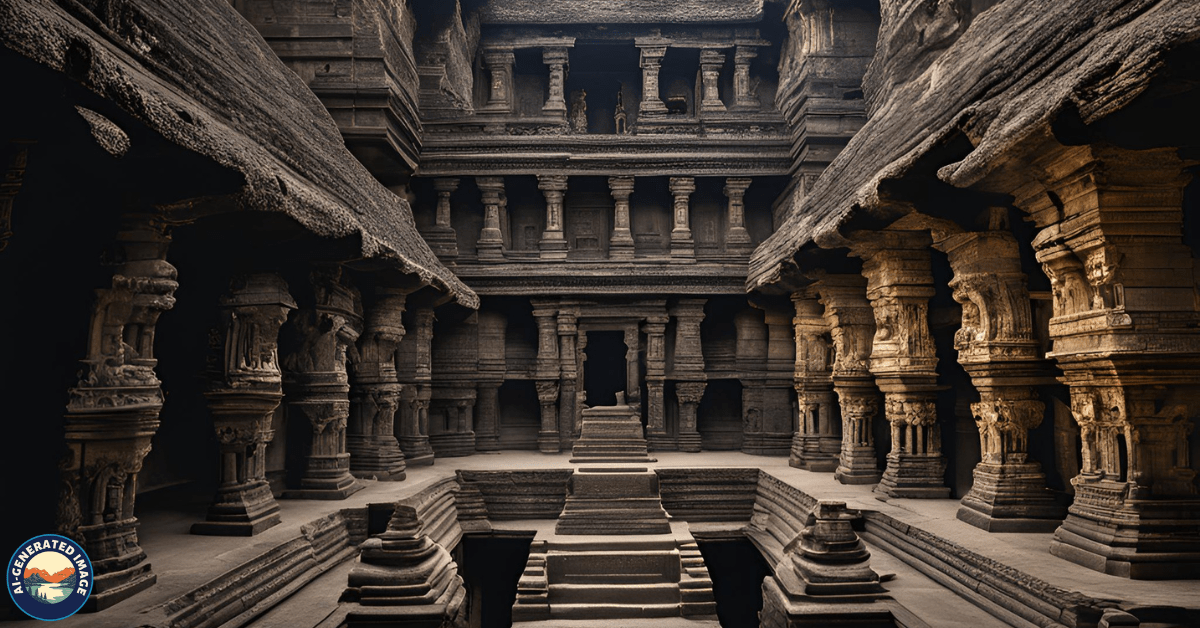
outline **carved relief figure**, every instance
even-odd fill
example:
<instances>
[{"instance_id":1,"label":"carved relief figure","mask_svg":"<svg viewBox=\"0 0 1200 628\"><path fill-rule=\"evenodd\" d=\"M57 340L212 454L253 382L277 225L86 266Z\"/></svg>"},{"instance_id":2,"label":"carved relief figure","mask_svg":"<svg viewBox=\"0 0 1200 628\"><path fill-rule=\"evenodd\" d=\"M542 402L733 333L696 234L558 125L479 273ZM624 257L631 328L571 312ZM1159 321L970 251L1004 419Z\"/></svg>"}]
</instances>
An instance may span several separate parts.
<instances>
[{"instance_id":1,"label":"carved relief figure","mask_svg":"<svg viewBox=\"0 0 1200 628\"><path fill-rule=\"evenodd\" d=\"M586 90L582 89L572 93L572 102L570 116L570 121L571 131L575 133L588 133L588 126L586 96L587 96Z\"/></svg>"}]
</instances>

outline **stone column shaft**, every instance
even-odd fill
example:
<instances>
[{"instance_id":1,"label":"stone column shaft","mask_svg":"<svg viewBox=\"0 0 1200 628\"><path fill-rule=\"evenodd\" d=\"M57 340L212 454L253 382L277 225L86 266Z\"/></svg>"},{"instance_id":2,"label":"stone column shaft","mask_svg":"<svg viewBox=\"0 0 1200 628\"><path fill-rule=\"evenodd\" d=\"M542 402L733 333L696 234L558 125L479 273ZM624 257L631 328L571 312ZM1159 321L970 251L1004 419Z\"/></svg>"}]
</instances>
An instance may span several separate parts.
<instances>
[{"instance_id":1,"label":"stone column shaft","mask_svg":"<svg viewBox=\"0 0 1200 628\"><path fill-rule=\"evenodd\" d=\"M452 225L451 205L450 198L453 192L457 190L460 180L455 178L438 178L433 180L434 188L438 195L438 200L435 217L435 224L426 230L423 235L433 251L444 263L452 264L458 256L457 237Z\"/></svg>"},{"instance_id":2,"label":"stone column shaft","mask_svg":"<svg viewBox=\"0 0 1200 628\"><path fill-rule=\"evenodd\" d=\"M568 62L568 49L564 47L548 47L543 50L543 63L549 66L548 95L542 110L543 115L565 118L568 110L565 98L565 90L566 70Z\"/></svg>"},{"instance_id":3,"label":"stone column shaft","mask_svg":"<svg viewBox=\"0 0 1200 628\"><path fill-rule=\"evenodd\" d=\"M761 105L757 95L752 89L752 83L750 75L750 64L757 55L756 46L738 45L735 52L734 95L734 108L744 110L758 110Z\"/></svg>"},{"instance_id":4,"label":"stone column shaft","mask_svg":"<svg viewBox=\"0 0 1200 628\"><path fill-rule=\"evenodd\" d=\"M65 419L66 458L59 466L63 479L57 519L57 533L81 542L91 558L95 572L87 610L102 610L153 585L157 579L137 541L138 521L134 513L138 474L157 428L164 396L155 372L154 337L158 317L175 304L176 269L165 260L170 238L151 215L127 215L117 238L125 259L114 271L110 287L98 290L91 316L88 345L81 381L70 392Z\"/></svg>"},{"instance_id":5,"label":"stone column shaft","mask_svg":"<svg viewBox=\"0 0 1200 628\"><path fill-rule=\"evenodd\" d=\"M221 299L223 344L220 370L212 373L213 380L206 394L222 456L221 482L204 522L193 524L191 533L250 537L280 522L279 509L266 478L265 454L267 445L273 438L272 418L283 397L278 355L278 332L295 304L283 279L276 274L254 274L234 277L228 295Z\"/></svg>"},{"instance_id":6,"label":"stone column shaft","mask_svg":"<svg viewBox=\"0 0 1200 628\"><path fill-rule=\"evenodd\" d=\"M726 108L720 96L719 87L720 71L725 61L725 53L719 50L709 49L703 49L700 53L700 60L702 87L702 98L699 108L700 112L724 112Z\"/></svg>"},{"instance_id":7,"label":"stone column shaft","mask_svg":"<svg viewBox=\"0 0 1200 628\"><path fill-rule=\"evenodd\" d=\"M477 251L478 259L482 262L493 262L504 261L504 241L501 226L501 197L504 191L504 181L502 177L476 177L476 182L481 192L484 209L484 222L477 244Z\"/></svg>"},{"instance_id":8,"label":"stone column shaft","mask_svg":"<svg viewBox=\"0 0 1200 628\"><path fill-rule=\"evenodd\" d=\"M559 449L559 433L558 406L560 367L558 326L556 304L548 303L542 306L535 304L534 318L538 328L538 350L535 377L541 412L541 426L538 438L539 450L545 453L557 453Z\"/></svg>"},{"instance_id":9,"label":"stone column shaft","mask_svg":"<svg viewBox=\"0 0 1200 628\"><path fill-rule=\"evenodd\" d=\"M634 189L634 177L609 177L608 183L615 202L614 217L614 227L610 237L609 258L614 259L632 259L634 255L634 240L631 233L630 220L630 198Z\"/></svg>"},{"instance_id":10,"label":"stone column shaft","mask_svg":"<svg viewBox=\"0 0 1200 628\"><path fill-rule=\"evenodd\" d=\"M678 447L681 451L698 452L701 447L701 437L697 429L696 414L698 405L706 387L706 379L700 333L700 326L705 316L704 309L707 299L680 299L669 312L676 320L676 336L674 362L671 378L676 380L676 395L680 405L679 434L677 438Z\"/></svg>"},{"instance_id":11,"label":"stone column shaft","mask_svg":"<svg viewBox=\"0 0 1200 628\"><path fill-rule=\"evenodd\" d=\"M540 255L541 259L565 260L568 254L568 244L564 235L563 197L569 183L566 175L538 175L538 186L543 191L546 201L546 226L539 243Z\"/></svg>"},{"instance_id":12,"label":"stone column shaft","mask_svg":"<svg viewBox=\"0 0 1200 628\"><path fill-rule=\"evenodd\" d=\"M744 205L744 196L753 179L745 178L727 178L724 193L728 198L728 224L725 242L727 250L733 253L742 254L749 254L753 247L752 239L745 226Z\"/></svg>"},{"instance_id":13,"label":"stone column shaft","mask_svg":"<svg viewBox=\"0 0 1200 628\"><path fill-rule=\"evenodd\" d=\"M434 452L429 442L428 411L432 394L431 383L432 379L431 358L434 312L430 306L418 306L412 310L412 327L403 344L412 343L412 357L414 368L411 378L402 383L399 417L401 422L397 435L397 440L406 460L406 466L417 466L434 464ZM403 354L408 349L402 349Z\"/></svg>"},{"instance_id":14,"label":"stone column shaft","mask_svg":"<svg viewBox=\"0 0 1200 628\"><path fill-rule=\"evenodd\" d=\"M834 471L838 465L842 441L841 431L835 423L835 412L833 406L833 381L828 362L829 349L827 341L828 323L824 316L824 309L818 300L806 292L798 292L791 295L796 314L793 320L796 353L794 372L794 386L797 394L798 424L791 446L789 465L813 471Z\"/></svg>"},{"instance_id":15,"label":"stone column shaft","mask_svg":"<svg viewBox=\"0 0 1200 628\"><path fill-rule=\"evenodd\" d=\"M649 45L639 44L641 55L640 65L643 71L642 101L640 105L639 115L664 115L668 110L661 98L659 76L662 60L666 52L666 44L662 43L657 45Z\"/></svg>"},{"instance_id":16,"label":"stone column shaft","mask_svg":"<svg viewBox=\"0 0 1200 628\"><path fill-rule=\"evenodd\" d=\"M560 308L557 318L557 329L559 336L561 379L559 398L560 446L567 449L580 432L578 412L578 391L581 377L580 362L584 355L578 339L580 335L577 324L577 312Z\"/></svg>"},{"instance_id":17,"label":"stone column shaft","mask_svg":"<svg viewBox=\"0 0 1200 628\"><path fill-rule=\"evenodd\" d=\"M513 67L515 60L515 54L510 50L484 50L483 59L490 77L488 102L480 109L478 113L506 114L512 113L514 105L513 88Z\"/></svg>"},{"instance_id":18,"label":"stone column shaft","mask_svg":"<svg viewBox=\"0 0 1200 628\"><path fill-rule=\"evenodd\" d=\"M625 328L624 333L624 341L627 347L626 358L627 375L626 388L626 400L629 405L640 408L641 400L641 381L639 365L639 333L636 325Z\"/></svg>"},{"instance_id":19,"label":"stone column shaft","mask_svg":"<svg viewBox=\"0 0 1200 628\"><path fill-rule=\"evenodd\" d=\"M401 387L395 365L396 350L405 333L402 320L405 304L405 292L381 287L377 289L376 303L369 312L363 333L352 356L351 416L347 433L347 450L351 454L350 469L355 477L383 480L403 480L406 476L404 457L394 434L395 415L400 403Z\"/></svg>"},{"instance_id":20,"label":"stone column shaft","mask_svg":"<svg viewBox=\"0 0 1200 628\"><path fill-rule=\"evenodd\" d=\"M356 292L342 282L342 267L335 265L317 266L310 276L315 301L309 303L291 319L292 330L298 341L294 350L284 358L284 385L290 426L294 429L310 429L311 433L299 486L285 492L284 498L315 499L343 499L364 487L350 474L350 456L346 448L346 431L350 408L347 366L347 348L358 340L362 326L361 304Z\"/></svg>"},{"instance_id":21,"label":"stone column shaft","mask_svg":"<svg viewBox=\"0 0 1200 628\"><path fill-rule=\"evenodd\" d=\"M664 387L666 354L665 345L665 332L669 318L664 314L648 316L642 328L646 336L646 357L647 419L646 438L651 449L658 450L675 447L666 433Z\"/></svg>"},{"instance_id":22,"label":"stone column shaft","mask_svg":"<svg viewBox=\"0 0 1200 628\"><path fill-rule=\"evenodd\" d=\"M690 225L690 204L689 197L696 190L694 180L690 177L671 177L669 183L670 190L674 198L673 207L673 228L671 234L671 257L675 259L695 260L694 242Z\"/></svg>"},{"instance_id":23,"label":"stone column shaft","mask_svg":"<svg viewBox=\"0 0 1200 628\"><path fill-rule=\"evenodd\" d=\"M940 451L940 427L937 422L936 405L937 359L928 323L928 300L934 293L930 262L930 237L925 231L893 231L866 236L870 241L852 247L852 253L864 259L862 273L868 279L867 294L873 308L876 326L869 366L885 399L884 411L891 428L892 451L888 454L888 464L876 491L891 497L945 498L949 492L944 483L945 460Z\"/></svg>"}]
</instances>

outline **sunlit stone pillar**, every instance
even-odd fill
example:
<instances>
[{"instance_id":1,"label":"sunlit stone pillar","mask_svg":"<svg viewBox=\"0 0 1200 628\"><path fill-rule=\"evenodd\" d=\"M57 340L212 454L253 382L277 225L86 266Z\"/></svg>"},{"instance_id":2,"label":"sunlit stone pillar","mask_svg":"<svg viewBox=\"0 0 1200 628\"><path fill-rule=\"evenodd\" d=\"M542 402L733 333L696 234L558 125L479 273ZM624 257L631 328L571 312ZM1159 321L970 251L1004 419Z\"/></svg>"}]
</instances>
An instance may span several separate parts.
<instances>
[{"instance_id":1,"label":"sunlit stone pillar","mask_svg":"<svg viewBox=\"0 0 1200 628\"><path fill-rule=\"evenodd\" d=\"M560 369L557 312L556 303L534 303L533 315L538 329L538 348L535 372L535 381L541 412L541 426L538 437L538 448L544 453L557 453L559 449L559 430L558 405Z\"/></svg>"},{"instance_id":2,"label":"sunlit stone pillar","mask_svg":"<svg viewBox=\"0 0 1200 628\"><path fill-rule=\"evenodd\" d=\"M695 256L693 235L690 226L690 196L696 189L693 177L671 177L669 181L669 187L674 199L673 204L673 227L670 238L671 245L670 254L673 259L679 259L687 261L694 261Z\"/></svg>"},{"instance_id":3,"label":"sunlit stone pillar","mask_svg":"<svg viewBox=\"0 0 1200 628\"><path fill-rule=\"evenodd\" d=\"M726 247L729 252L737 254L749 254L753 248L752 240L748 231L745 226L744 194L753 181L748 178L727 178L724 193L728 199L728 225L725 240Z\"/></svg>"},{"instance_id":4,"label":"sunlit stone pillar","mask_svg":"<svg viewBox=\"0 0 1200 628\"><path fill-rule=\"evenodd\" d=\"M615 202L614 219L614 227L610 237L609 256L612 259L628 260L634 258L634 240L631 233L630 220L630 198L634 189L634 177L609 177L608 183Z\"/></svg>"},{"instance_id":5,"label":"sunlit stone pillar","mask_svg":"<svg viewBox=\"0 0 1200 628\"><path fill-rule=\"evenodd\" d=\"M397 440L406 460L407 467L433 464L434 452L429 442L429 421L428 414L432 391L431 347L432 343L434 314L432 307L419 306L413 308L410 329L401 345L401 355L410 361L412 370L403 383L400 402L400 424L397 435Z\"/></svg>"},{"instance_id":6,"label":"sunlit stone pillar","mask_svg":"<svg viewBox=\"0 0 1200 628\"><path fill-rule=\"evenodd\" d=\"M873 309L876 326L870 361L870 369L885 396L884 409L891 431L891 448L886 469L876 491L890 497L927 498L946 498L950 490L944 486L945 460L941 453L941 434L936 411L937 359L928 321L928 303L934 292L930 258L930 235L924 231L885 231L860 236L851 248L853 254L864 259L862 273L867 279L867 295Z\"/></svg>"},{"instance_id":7,"label":"sunlit stone pillar","mask_svg":"<svg viewBox=\"0 0 1200 628\"><path fill-rule=\"evenodd\" d=\"M273 439L272 418L283 397L278 354L278 334L290 311L296 308L285 281L276 274L248 274L235 277L226 296L221 299L222 325L221 357L206 396L216 432L221 456L220 483L205 520L190 527L193 534L252 536L280 522L279 509L266 478L265 447Z\"/></svg>"},{"instance_id":8,"label":"sunlit stone pillar","mask_svg":"<svg viewBox=\"0 0 1200 628\"><path fill-rule=\"evenodd\" d=\"M701 437L697 429L696 412L706 386L706 378L700 333L700 326L705 316L704 309L707 299L680 299L669 312L676 321L676 336L674 362L671 378L676 380L676 394L679 404L679 433L676 440L680 451L696 452L701 450Z\"/></svg>"},{"instance_id":9,"label":"sunlit stone pillar","mask_svg":"<svg viewBox=\"0 0 1200 628\"><path fill-rule=\"evenodd\" d=\"M450 197L458 188L460 180L455 178L437 178L432 181L438 197L435 219L435 224L424 232L424 237L431 249L444 263L453 264L458 257L457 237L452 225L451 203Z\"/></svg>"},{"instance_id":10,"label":"sunlit stone pillar","mask_svg":"<svg viewBox=\"0 0 1200 628\"><path fill-rule=\"evenodd\" d=\"M406 477L404 457L394 434L395 415L399 406L402 386L399 382L395 364L396 350L405 333L402 320L405 304L405 292L381 287L376 290L376 301L368 313L363 333L359 339L351 361L351 413L347 433L347 448L350 455L350 470L355 477L383 480L402 480Z\"/></svg>"},{"instance_id":11,"label":"sunlit stone pillar","mask_svg":"<svg viewBox=\"0 0 1200 628\"><path fill-rule=\"evenodd\" d=\"M362 324L361 305L355 291L343 282L341 266L323 264L310 274L313 299L291 319L292 333L298 339L292 352L283 359L285 392L290 426L294 429L308 428L311 432L304 459L304 467L299 486L284 493L285 498L312 499L343 499L364 487L350 474L350 456L346 448L346 430L350 407L347 368L347 347L358 340Z\"/></svg>"},{"instance_id":12,"label":"sunlit stone pillar","mask_svg":"<svg viewBox=\"0 0 1200 628\"><path fill-rule=\"evenodd\" d=\"M567 189L568 179L566 175L537 175L538 185L545 197L546 207L545 229L539 242L540 258L550 260L566 260L568 252L568 246L564 235L563 214L563 202L564 194Z\"/></svg>"},{"instance_id":13,"label":"sunlit stone pillar","mask_svg":"<svg viewBox=\"0 0 1200 628\"><path fill-rule=\"evenodd\" d=\"M478 113L497 114L503 114L512 113L514 106L513 68L515 60L515 56L512 50L498 49L485 49L482 55L484 64L490 77L487 102Z\"/></svg>"},{"instance_id":14,"label":"sunlit stone pillar","mask_svg":"<svg viewBox=\"0 0 1200 628\"><path fill-rule=\"evenodd\" d=\"M834 471L839 463L842 441L841 430L837 420L837 410L834 405L832 373L829 369L828 323L824 316L824 309L818 300L806 291L793 293L795 346L794 386L797 394L798 428L793 439L789 465L813 471Z\"/></svg>"},{"instance_id":15,"label":"sunlit stone pillar","mask_svg":"<svg viewBox=\"0 0 1200 628\"><path fill-rule=\"evenodd\" d=\"M578 410L579 401L577 397L580 386L580 362L583 352L579 344L580 333L577 325L578 311L566 308L559 310L557 318L557 329L559 337L561 375L559 397L559 426L560 448L568 448L579 435L580 429Z\"/></svg>"},{"instance_id":16,"label":"sunlit stone pillar","mask_svg":"<svg viewBox=\"0 0 1200 628\"><path fill-rule=\"evenodd\" d=\"M675 444L669 437L666 431L664 385L666 362L666 341L665 332L669 318L666 314L648 316L642 327L646 337L646 358L647 418L646 437L651 450L660 450L674 448Z\"/></svg>"},{"instance_id":17,"label":"sunlit stone pillar","mask_svg":"<svg viewBox=\"0 0 1200 628\"><path fill-rule=\"evenodd\" d=\"M750 72L750 64L757 55L757 46L738 44L734 54L734 109L741 110L758 110L761 106L758 95L754 92Z\"/></svg>"},{"instance_id":18,"label":"sunlit stone pillar","mask_svg":"<svg viewBox=\"0 0 1200 628\"><path fill-rule=\"evenodd\" d=\"M702 97L699 109L702 113L722 112L727 110L720 96L719 89L720 72L725 60L725 54L722 50L708 49L701 49L700 54L700 59L702 90Z\"/></svg>"},{"instance_id":19,"label":"sunlit stone pillar","mask_svg":"<svg viewBox=\"0 0 1200 628\"><path fill-rule=\"evenodd\" d=\"M170 238L162 225L148 215L128 215L117 238L124 259L114 270L110 287L97 290L89 327L88 348L80 381L70 392L65 419L65 437L69 452L60 467L63 479L57 516L57 532L81 542L91 558L95 572L87 609L102 610L143 590L157 581L137 540L138 521L134 514L138 474L159 424L159 414L165 397L155 372L154 339L158 316L175 305L176 269L165 260Z\"/></svg>"},{"instance_id":20,"label":"sunlit stone pillar","mask_svg":"<svg viewBox=\"0 0 1200 628\"><path fill-rule=\"evenodd\" d=\"M477 257L482 262L498 262L504 260L504 245L503 234L501 230L501 197L504 191L504 181L502 177L476 177L476 183L481 192L484 209L484 221L477 244Z\"/></svg>"}]
</instances>

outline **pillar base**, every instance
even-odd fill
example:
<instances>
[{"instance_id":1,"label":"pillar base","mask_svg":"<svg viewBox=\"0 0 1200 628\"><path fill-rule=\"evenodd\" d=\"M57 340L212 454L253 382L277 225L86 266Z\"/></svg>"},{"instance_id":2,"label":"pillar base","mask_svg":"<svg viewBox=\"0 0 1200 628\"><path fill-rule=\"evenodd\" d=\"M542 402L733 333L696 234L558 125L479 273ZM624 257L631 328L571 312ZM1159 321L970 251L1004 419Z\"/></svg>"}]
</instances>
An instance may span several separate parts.
<instances>
[{"instance_id":1,"label":"pillar base","mask_svg":"<svg viewBox=\"0 0 1200 628\"><path fill-rule=\"evenodd\" d=\"M433 434L428 437L436 457L444 458L469 456L475 453L476 445L474 432L470 431L463 433L451 433Z\"/></svg>"},{"instance_id":2,"label":"pillar base","mask_svg":"<svg viewBox=\"0 0 1200 628\"><path fill-rule=\"evenodd\" d=\"M792 438L789 461L790 466L816 472L833 472L839 467L840 439L835 437L825 437L817 435L797 434Z\"/></svg>"},{"instance_id":3,"label":"pillar base","mask_svg":"<svg viewBox=\"0 0 1200 628\"><path fill-rule=\"evenodd\" d=\"M306 474L301 480L299 488L285 491L283 495L284 499L308 499L341 500L364 488L349 472L349 454L341 454L334 456L315 456L309 458Z\"/></svg>"},{"instance_id":4,"label":"pillar base","mask_svg":"<svg viewBox=\"0 0 1200 628\"><path fill-rule=\"evenodd\" d=\"M635 248L635 243L628 229L621 232L615 232L610 236L609 255L609 259L620 260L630 260L634 258Z\"/></svg>"},{"instance_id":5,"label":"pillar base","mask_svg":"<svg viewBox=\"0 0 1200 628\"><path fill-rule=\"evenodd\" d=\"M279 507L272 494L269 483L265 480L259 480L240 486L219 488L213 503L208 509L206 521L194 523L190 530L192 534L222 536L253 536L281 522Z\"/></svg>"},{"instance_id":6,"label":"pillar base","mask_svg":"<svg viewBox=\"0 0 1200 628\"><path fill-rule=\"evenodd\" d=\"M558 432L552 431L540 431L538 437L538 448L540 452L550 454L556 454L560 452L560 438Z\"/></svg>"},{"instance_id":7,"label":"pillar base","mask_svg":"<svg viewBox=\"0 0 1200 628\"><path fill-rule=\"evenodd\" d=\"M477 260L482 261L495 262L504 260L503 243L477 243Z\"/></svg>"},{"instance_id":8,"label":"pillar base","mask_svg":"<svg viewBox=\"0 0 1200 628\"><path fill-rule=\"evenodd\" d=\"M747 454L765 456L787 456L790 451L792 435L788 433L757 432L744 434L741 451Z\"/></svg>"},{"instance_id":9,"label":"pillar base","mask_svg":"<svg viewBox=\"0 0 1200 628\"><path fill-rule=\"evenodd\" d=\"M350 472L354 477L362 479L373 479L381 481L398 481L406 479L406 466L404 456L393 436L363 436L349 434L347 438L347 449L350 454Z\"/></svg>"},{"instance_id":10,"label":"pillar base","mask_svg":"<svg viewBox=\"0 0 1200 628\"><path fill-rule=\"evenodd\" d=\"M962 500L962 505L957 514L958 519L990 532L1050 532L1058 527L1066 511L1045 488L1045 478L1038 463L1007 463L1001 464L980 462L974 470L974 486Z\"/></svg>"},{"instance_id":11,"label":"pillar base","mask_svg":"<svg viewBox=\"0 0 1200 628\"><path fill-rule=\"evenodd\" d=\"M1194 496L1176 499L1167 498L1138 500L1123 497L1128 491L1128 483L1102 480L1095 483L1076 482L1076 496L1065 520L1055 532L1049 549L1053 555L1107 574L1134 579L1200 579L1200 499Z\"/></svg>"},{"instance_id":12,"label":"pillar base","mask_svg":"<svg viewBox=\"0 0 1200 628\"><path fill-rule=\"evenodd\" d=\"M499 440L495 435L481 436L477 434L475 442L475 449L479 452L496 451L500 450L500 444Z\"/></svg>"},{"instance_id":13,"label":"pillar base","mask_svg":"<svg viewBox=\"0 0 1200 628\"><path fill-rule=\"evenodd\" d=\"M426 466L434 464L434 451L430 445L428 436L422 435L420 436L405 436L397 437L398 443L404 455L407 466Z\"/></svg>"},{"instance_id":14,"label":"pillar base","mask_svg":"<svg viewBox=\"0 0 1200 628\"><path fill-rule=\"evenodd\" d=\"M648 432L646 436L648 451L676 451L678 447L674 439L666 433L658 433Z\"/></svg>"},{"instance_id":15,"label":"pillar base","mask_svg":"<svg viewBox=\"0 0 1200 628\"><path fill-rule=\"evenodd\" d=\"M145 553L136 543L137 518L127 520L91 526L80 526L79 533L83 536L85 549L91 556L95 573L92 593L82 609L86 612L102 611L156 584L157 576L152 571Z\"/></svg>"},{"instance_id":16,"label":"pillar base","mask_svg":"<svg viewBox=\"0 0 1200 628\"><path fill-rule=\"evenodd\" d=\"M566 240L561 238L555 239L542 239L539 243L539 255L540 259L560 260L566 260L568 256L568 246Z\"/></svg>"},{"instance_id":17,"label":"pillar base","mask_svg":"<svg viewBox=\"0 0 1200 628\"><path fill-rule=\"evenodd\" d=\"M944 457L940 455L897 453L889 453L887 457L887 466L875 491L881 496L892 498L921 498L940 499L949 497L949 488L944 485L944 474L946 463Z\"/></svg>"},{"instance_id":18,"label":"pillar base","mask_svg":"<svg viewBox=\"0 0 1200 628\"><path fill-rule=\"evenodd\" d=\"M883 477L877 466L874 447L867 445L853 445L842 450L838 465L834 472L834 476L840 483L850 485L877 484Z\"/></svg>"},{"instance_id":19,"label":"pillar base","mask_svg":"<svg viewBox=\"0 0 1200 628\"><path fill-rule=\"evenodd\" d=\"M685 433L679 434L676 441L679 451L686 452L700 452L702 442L701 435L697 432Z\"/></svg>"}]
</instances>

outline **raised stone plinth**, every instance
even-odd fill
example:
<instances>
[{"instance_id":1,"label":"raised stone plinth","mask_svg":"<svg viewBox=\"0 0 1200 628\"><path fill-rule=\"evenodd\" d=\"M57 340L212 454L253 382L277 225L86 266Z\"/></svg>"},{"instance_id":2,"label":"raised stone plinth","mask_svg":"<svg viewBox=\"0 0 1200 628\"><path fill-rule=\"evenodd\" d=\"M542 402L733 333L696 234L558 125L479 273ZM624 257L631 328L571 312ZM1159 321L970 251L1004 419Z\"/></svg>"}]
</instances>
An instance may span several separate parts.
<instances>
[{"instance_id":1,"label":"raised stone plinth","mask_svg":"<svg viewBox=\"0 0 1200 628\"><path fill-rule=\"evenodd\" d=\"M632 535L665 534L670 532L668 517L662 506L657 474L645 468L583 468L576 471L568 481L568 496L555 528L557 535Z\"/></svg>"},{"instance_id":2,"label":"raised stone plinth","mask_svg":"<svg viewBox=\"0 0 1200 628\"><path fill-rule=\"evenodd\" d=\"M643 435L643 427L637 415L636 406L624 405L584 408L581 413L581 437L573 446L571 463L589 462L606 463L619 462L655 462L648 455L647 442Z\"/></svg>"},{"instance_id":3,"label":"raised stone plinth","mask_svg":"<svg viewBox=\"0 0 1200 628\"><path fill-rule=\"evenodd\" d=\"M996 464L982 461L974 470L974 483L971 490L962 500L962 505L957 514L958 519L990 532L1052 532L1058 527L1066 513L1066 508L1055 499L1052 493L1045 488L1045 476L1036 462Z\"/></svg>"},{"instance_id":4,"label":"raised stone plinth","mask_svg":"<svg viewBox=\"0 0 1200 628\"><path fill-rule=\"evenodd\" d=\"M518 584L518 591L512 614L514 623L553 620L602 620L677 617L712 618L716 610L709 573L685 522L671 523L666 533L617 537L584 535L565 535L545 529L539 530L532 544L527 567Z\"/></svg>"}]
</instances>

